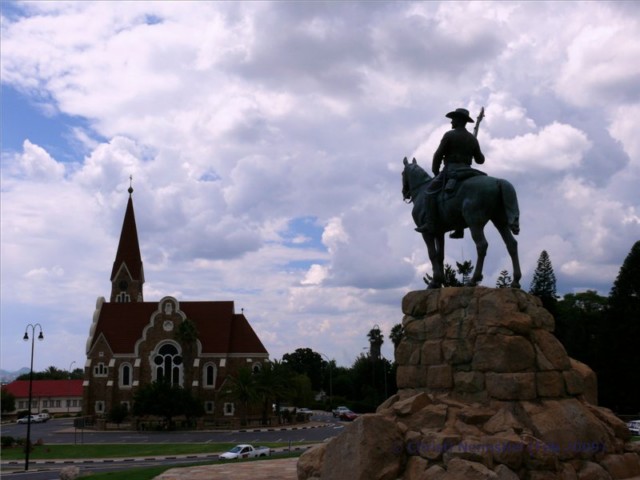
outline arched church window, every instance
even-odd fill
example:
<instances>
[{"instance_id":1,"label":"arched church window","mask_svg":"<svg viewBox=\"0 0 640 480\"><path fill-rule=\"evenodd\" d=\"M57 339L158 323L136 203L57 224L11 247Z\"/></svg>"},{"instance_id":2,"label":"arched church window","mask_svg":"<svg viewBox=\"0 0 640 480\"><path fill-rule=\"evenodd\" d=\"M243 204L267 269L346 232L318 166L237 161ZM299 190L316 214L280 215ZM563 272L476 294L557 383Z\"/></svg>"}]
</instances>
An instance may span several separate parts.
<instances>
[{"instance_id":1,"label":"arched church window","mask_svg":"<svg viewBox=\"0 0 640 480\"><path fill-rule=\"evenodd\" d=\"M217 368L215 364L211 363L207 363L204 368L203 373L204 378L203 379L203 383L206 388L214 388L216 383L217 373Z\"/></svg>"},{"instance_id":2,"label":"arched church window","mask_svg":"<svg viewBox=\"0 0 640 480\"><path fill-rule=\"evenodd\" d=\"M120 382L119 382L121 387L130 387L131 385L131 374L132 372L131 365L127 363L121 365L120 370Z\"/></svg>"},{"instance_id":3,"label":"arched church window","mask_svg":"<svg viewBox=\"0 0 640 480\"><path fill-rule=\"evenodd\" d=\"M159 382L164 381L168 382L172 385L176 385L181 386L182 382L182 368L183 362L180 353L175 345L168 343L160 346L156 354L152 357L154 372L154 380Z\"/></svg>"}]
</instances>

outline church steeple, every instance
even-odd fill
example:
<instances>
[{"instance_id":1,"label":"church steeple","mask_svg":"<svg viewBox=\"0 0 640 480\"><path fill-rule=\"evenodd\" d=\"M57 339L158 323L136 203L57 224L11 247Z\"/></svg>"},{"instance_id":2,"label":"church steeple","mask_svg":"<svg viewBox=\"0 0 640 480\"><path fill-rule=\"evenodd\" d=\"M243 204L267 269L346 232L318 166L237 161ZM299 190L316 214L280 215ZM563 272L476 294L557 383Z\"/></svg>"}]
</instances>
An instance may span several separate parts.
<instances>
[{"instance_id":1,"label":"church steeple","mask_svg":"<svg viewBox=\"0 0 640 480\"><path fill-rule=\"evenodd\" d=\"M128 190L129 196L117 251L110 278L112 285L110 302L143 302L143 291L144 275L133 206L132 196L133 190L131 184Z\"/></svg>"}]
</instances>

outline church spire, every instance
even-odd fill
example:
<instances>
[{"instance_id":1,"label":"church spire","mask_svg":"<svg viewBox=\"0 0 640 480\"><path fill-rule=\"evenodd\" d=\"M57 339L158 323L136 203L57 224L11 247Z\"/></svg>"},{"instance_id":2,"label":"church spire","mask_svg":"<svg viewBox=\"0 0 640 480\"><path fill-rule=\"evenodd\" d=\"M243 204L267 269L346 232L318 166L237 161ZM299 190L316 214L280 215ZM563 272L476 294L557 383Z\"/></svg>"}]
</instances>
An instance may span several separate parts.
<instances>
[{"instance_id":1,"label":"church spire","mask_svg":"<svg viewBox=\"0 0 640 480\"><path fill-rule=\"evenodd\" d=\"M143 288L144 279L143 266L140 251L132 198L133 189L131 185L132 177L130 177L129 197L126 209L119 242L117 251L110 278L112 285L111 297L110 302L139 302L143 301Z\"/></svg>"}]
</instances>

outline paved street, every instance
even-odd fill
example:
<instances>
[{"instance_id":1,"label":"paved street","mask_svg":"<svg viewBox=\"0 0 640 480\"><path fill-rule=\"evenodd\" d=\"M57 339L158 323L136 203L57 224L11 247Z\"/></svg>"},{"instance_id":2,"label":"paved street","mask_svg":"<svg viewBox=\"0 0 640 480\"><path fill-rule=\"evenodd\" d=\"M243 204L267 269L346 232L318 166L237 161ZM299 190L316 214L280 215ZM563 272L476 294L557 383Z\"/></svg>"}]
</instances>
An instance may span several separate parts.
<instances>
[{"instance_id":1,"label":"paved street","mask_svg":"<svg viewBox=\"0 0 640 480\"><path fill-rule=\"evenodd\" d=\"M152 432L140 432L124 430L103 432L87 431L82 432L73 428L72 419L55 419L43 424L32 424L31 437L34 442L41 438L45 444L69 444L158 443L246 443L259 444L269 442L289 442L292 450L306 449L300 442L323 442L337 435L344 428L344 424L336 420L329 414L315 415L310 423L284 428L255 429L228 431ZM29 472L24 472L24 461L1 461L1 476L18 480L51 480L59 478L59 471L65 466L71 464L79 466L82 473L120 470L155 465L177 465L217 460L217 454L207 454L149 458L98 459L58 460L60 461L31 460ZM259 462L263 467L252 466L255 462L232 464L222 464L207 466L215 469L207 474L208 469L200 466L196 472L187 474L188 470L171 469L173 477L162 477L163 480L174 478L177 480L213 478L230 478L242 480L244 476L236 477L236 473L255 480L276 478L287 480L295 478L295 459L270 459ZM1 434L17 437L23 437L27 434L25 425L3 424ZM239 468L232 476L226 470Z\"/></svg>"}]
</instances>

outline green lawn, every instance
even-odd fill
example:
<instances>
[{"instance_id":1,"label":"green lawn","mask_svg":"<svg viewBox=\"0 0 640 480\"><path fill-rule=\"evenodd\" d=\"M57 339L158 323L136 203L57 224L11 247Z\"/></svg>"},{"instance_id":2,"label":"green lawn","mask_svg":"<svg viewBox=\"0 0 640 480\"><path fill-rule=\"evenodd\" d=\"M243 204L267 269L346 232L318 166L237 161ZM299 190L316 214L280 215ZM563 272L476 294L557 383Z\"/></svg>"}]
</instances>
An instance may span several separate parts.
<instances>
[{"instance_id":1,"label":"green lawn","mask_svg":"<svg viewBox=\"0 0 640 480\"><path fill-rule=\"evenodd\" d=\"M68 459L101 458L119 458L163 456L197 454L221 453L230 449L237 444L225 443L192 443L190 444L111 444L101 445L95 444L63 445L49 445L35 446L30 455L30 459L35 460ZM17 460L24 459L25 455L22 447L2 448L2 460ZM288 447L288 443L267 443L263 445L272 448Z\"/></svg>"}]
</instances>

